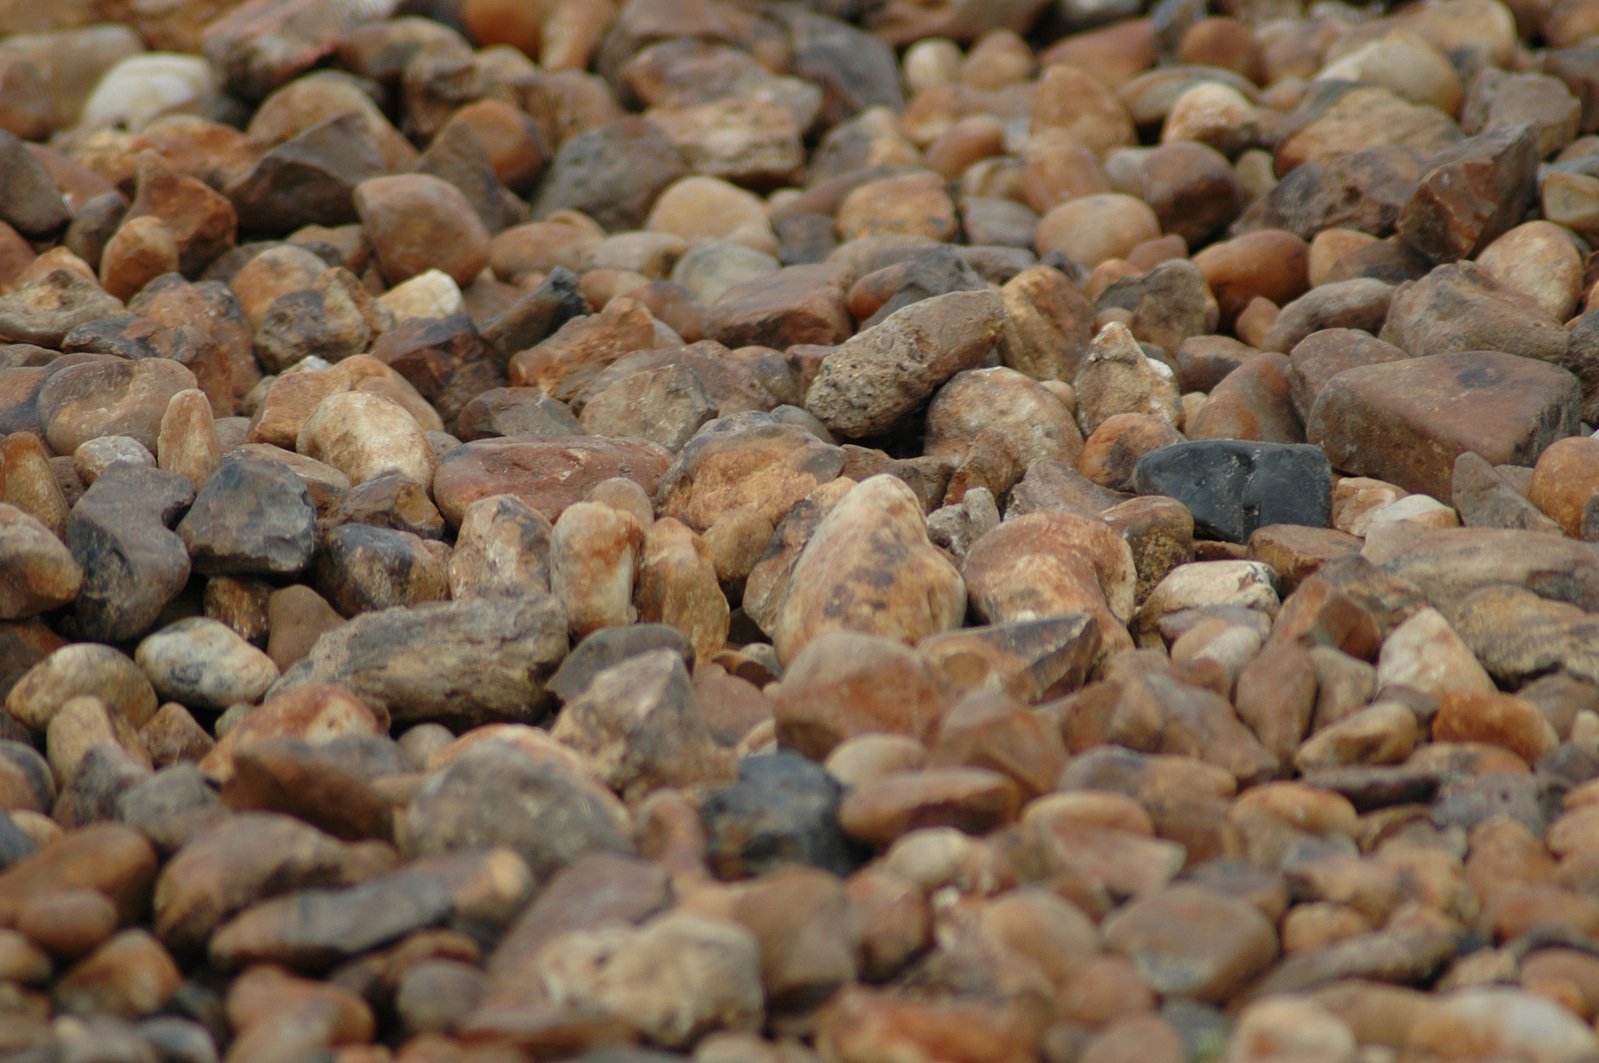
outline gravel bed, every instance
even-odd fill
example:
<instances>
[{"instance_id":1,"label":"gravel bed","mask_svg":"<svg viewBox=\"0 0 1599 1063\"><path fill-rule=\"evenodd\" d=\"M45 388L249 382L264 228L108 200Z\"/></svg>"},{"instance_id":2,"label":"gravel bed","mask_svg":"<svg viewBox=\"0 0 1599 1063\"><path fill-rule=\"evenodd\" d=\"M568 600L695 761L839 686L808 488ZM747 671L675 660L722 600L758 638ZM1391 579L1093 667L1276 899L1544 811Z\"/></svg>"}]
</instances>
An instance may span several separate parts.
<instances>
[{"instance_id":1,"label":"gravel bed","mask_svg":"<svg viewBox=\"0 0 1599 1063\"><path fill-rule=\"evenodd\" d=\"M1599 1058L1599 247L1599 2L1200 0L0 0L0 1058L19 1063L1198 1063L1592 1063Z\"/></svg>"}]
</instances>

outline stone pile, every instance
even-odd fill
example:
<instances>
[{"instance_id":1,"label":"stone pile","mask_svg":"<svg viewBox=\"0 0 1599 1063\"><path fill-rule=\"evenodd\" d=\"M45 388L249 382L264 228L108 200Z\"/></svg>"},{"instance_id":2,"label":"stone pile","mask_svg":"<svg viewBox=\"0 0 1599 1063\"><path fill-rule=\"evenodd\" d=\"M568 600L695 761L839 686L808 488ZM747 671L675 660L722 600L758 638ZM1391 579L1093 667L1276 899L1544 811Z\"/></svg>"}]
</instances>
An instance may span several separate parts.
<instances>
[{"instance_id":1,"label":"stone pile","mask_svg":"<svg viewBox=\"0 0 1599 1063\"><path fill-rule=\"evenodd\" d=\"M1588 0L1423 0L1391 10L1294 0L822 0L774 4L713 0L0 0L0 1057L17 1061L487 1063L520 1060L735 1063L1591 1060L1599 1057L1599 3Z\"/></svg>"}]
</instances>

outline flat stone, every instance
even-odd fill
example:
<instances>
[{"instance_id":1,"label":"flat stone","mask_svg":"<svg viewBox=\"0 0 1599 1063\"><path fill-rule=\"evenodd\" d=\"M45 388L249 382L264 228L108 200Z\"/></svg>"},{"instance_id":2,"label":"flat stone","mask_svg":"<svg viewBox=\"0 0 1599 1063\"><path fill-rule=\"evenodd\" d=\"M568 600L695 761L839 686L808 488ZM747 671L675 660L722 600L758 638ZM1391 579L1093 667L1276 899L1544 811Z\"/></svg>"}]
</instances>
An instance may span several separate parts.
<instances>
[{"instance_id":1,"label":"flat stone","mask_svg":"<svg viewBox=\"0 0 1599 1063\"><path fill-rule=\"evenodd\" d=\"M1527 464L1555 439L1575 433L1581 392L1575 378L1560 368L1498 351L1473 351L1369 365L1343 371L1325 385L1307 420L1307 439L1322 446L1333 465L1344 472L1375 476L1448 502L1455 459L1462 451L1474 451L1493 464Z\"/></svg>"},{"instance_id":2,"label":"flat stone","mask_svg":"<svg viewBox=\"0 0 1599 1063\"><path fill-rule=\"evenodd\" d=\"M618 476L630 478L652 494L673 461L669 451L644 441L610 440L588 437L561 439L512 437L481 440L454 448L441 459L433 483L435 501L448 522L459 527L467 506L480 498L511 493L551 522L568 506L582 500L595 483Z\"/></svg>"},{"instance_id":3,"label":"flat stone","mask_svg":"<svg viewBox=\"0 0 1599 1063\"><path fill-rule=\"evenodd\" d=\"M304 1L281 6L256 2L242 5L207 24L201 40L205 55L221 73L229 88L246 98L257 100L333 52L341 35L342 20L330 20L315 4ZM353 23L364 20L355 12L343 16Z\"/></svg>"},{"instance_id":4,"label":"flat stone","mask_svg":"<svg viewBox=\"0 0 1599 1063\"><path fill-rule=\"evenodd\" d=\"M314 971L398 939L411 931L442 923L450 912L451 897L442 884L406 869L355 886L334 890L300 890L252 906L219 928L206 947L213 962L225 969L234 969L253 962L275 962L297 970Z\"/></svg>"},{"instance_id":5,"label":"flat stone","mask_svg":"<svg viewBox=\"0 0 1599 1063\"><path fill-rule=\"evenodd\" d=\"M1150 452L1140 459L1134 471L1134 488L1142 493L1168 495L1184 503L1193 512L1197 529L1227 541L1244 542L1259 527L1274 524L1298 524L1326 528L1331 517L1331 472L1320 449L1306 445L1207 440L1176 444Z\"/></svg>"},{"instance_id":6,"label":"flat stone","mask_svg":"<svg viewBox=\"0 0 1599 1063\"><path fill-rule=\"evenodd\" d=\"M1423 278L1396 289L1387 319L1378 337L1415 355L1483 350L1499 351L1557 365L1564 364L1568 339L1564 327L1532 298L1499 282L1486 268L1471 262L1455 262L1435 269Z\"/></svg>"},{"instance_id":7,"label":"flat stone","mask_svg":"<svg viewBox=\"0 0 1599 1063\"><path fill-rule=\"evenodd\" d=\"M475 599L382 610L361 615L319 639L305 660L290 668L269 693L274 696L308 683L337 683L387 709L394 719L410 721L455 719L479 722L523 718L537 711L543 696L542 681L567 652L566 619L555 598L542 596L499 600Z\"/></svg>"},{"instance_id":8,"label":"flat stone","mask_svg":"<svg viewBox=\"0 0 1599 1063\"><path fill-rule=\"evenodd\" d=\"M593 396L584 406L581 422L588 434L616 437L644 438L675 452L687 443L701 426L715 416L716 410L697 374L686 366L676 365L632 374Z\"/></svg>"}]
</instances>

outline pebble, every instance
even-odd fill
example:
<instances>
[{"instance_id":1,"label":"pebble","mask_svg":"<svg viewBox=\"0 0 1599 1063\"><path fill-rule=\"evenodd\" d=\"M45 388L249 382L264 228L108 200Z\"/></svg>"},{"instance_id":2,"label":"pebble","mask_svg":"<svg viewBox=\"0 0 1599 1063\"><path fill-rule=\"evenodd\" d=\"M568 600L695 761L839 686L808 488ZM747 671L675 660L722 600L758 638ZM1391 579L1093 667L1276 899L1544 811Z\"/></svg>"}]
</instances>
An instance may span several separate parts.
<instances>
[{"instance_id":1,"label":"pebble","mask_svg":"<svg viewBox=\"0 0 1599 1063\"><path fill-rule=\"evenodd\" d=\"M645 442L582 437L568 439L515 436L503 440L487 439L455 447L439 459L432 487L437 506L450 524L458 527L468 506L479 499L502 494L512 494L547 520L556 520L565 508L581 500L595 484L620 475L634 480L648 492L654 491L671 464L671 455L662 448Z\"/></svg>"},{"instance_id":2,"label":"pebble","mask_svg":"<svg viewBox=\"0 0 1599 1063\"><path fill-rule=\"evenodd\" d=\"M149 675L158 695L198 707L221 709L238 702L255 702L278 677L278 669L262 651L253 647L226 625L204 618L190 618L164 628L141 641L135 653L135 662Z\"/></svg>"},{"instance_id":3,"label":"pebble","mask_svg":"<svg viewBox=\"0 0 1599 1063\"><path fill-rule=\"evenodd\" d=\"M975 368L998 341L1004 318L1003 306L995 295L985 292L953 292L913 303L844 343L824 360L805 397L805 407L832 431L852 439L885 433L945 381L963 369Z\"/></svg>"},{"instance_id":4,"label":"pebble","mask_svg":"<svg viewBox=\"0 0 1599 1063\"><path fill-rule=\"evenodd\" d=\"M0 618L11 620L30 617L68 604L76 597L83 580L83 572L63 543L40 521L15 506L0 504L0 572L5 573L4 590L0 592Z\"/></svg>"},{"instance_id":5,"label":"pebble","mask_svg":"<svg viewBox=\"0 0 1599 1063\"><path fill-rule=\"evenodd\" d=\"M826 631L847 630L891 637L910 643L959 624L965 609L965 587L958 572L928 541L920 505L911 489L893 476L879 475L864 481L845 494L816 527L794 565L776 610L771 633L779 661L790 661L808 643Z\"/></svg>"},{"instance_id":6,"label":"pebble","mask_svg":"<svg viewBox=\"0 0 1599 1063\"><path fill-rule=\"evenodd\" d=\"M1393 630L1384 642L1378 662L1377 683L1379 689L1390 686L1403 686L1439 698L1448 691L1471 691L1491 695L1495 689L1491 678L1440 612L1425 607Z\"/></svg>"},{"instance_id":7,"label":"pebble","mask_svg":"<svg viewBox=\"0 0 1599 1063\"><path fill-rule=\"evenodd\" d=\"M1111 920L1104 929L1106 946L1130 958L1152 990L1165 994L1190 997L1206 1002L1225 998L1272 963L1278 947L1273 927L1258 911L1243 902L1195 885L1179 885L1135 902Z\"/></svg>"},{"instance_id":8,"label":"pebble","mask_svg":"<svg viewBox=\"0 0 1599 1063\"><path fill-rule=\"evenodd\" d=\"M657 917L639 927L571 931L544 948L536 974L545 992L558 1001L589 1005L613 1014L657 1043L683 1047L708 1029L753 1030L759 1027L764 1011L759 985L759 951L756 937L737 923L687 912L672 912Z\"/></svg>"},{"instance_id":9,"label":"pebble","mask_svg":"<svg viewBox=\"0 0 1599 1063\"><path fill-rule=\"evenodd\" d=\"M603 627L626 626L638 617L633 602L635 575L646 532L633 515L601 503L582 501L566 508L554 523L550 543L550 578L552 592L562 605L572 634L578 639Z\"/></svg>"},{"instance_id":10,"label":"pebble","mask_svg":"<svg viewBox=\"0 0 1599 1063\"><path fill-rule=\"evenodd\" d=\"M194 499L192 483L173 473L119 463L100 476L73 508L67 524L66 545L83 570L84 580L74 607L83 634L112 639L129 638L147 629L169 602L178 595L188 580L191 564L182 540L168 528L168 522Z\"/></svg>"},{"instance_id":11,"label":"pebble","mask_svg":"<svg viewBox=\"0 0 1599 1063\"><path fill-rule=\"evenodd\" d=\"M730 780L732 762L716 744L704 722L692 712L689 674L680 654L668 649L640 654L598 673L582 693L567 702L551 733L554 738L586 756L610 787L630 799L667 787L703 786Z\"/></svg>"},{"instance_id":12,"label":"pebble","mask_svg":"<svg viewBox=\"0 0 1599 1063\"><path fill-rule=\"evenodd\" d=\"M1206 440L1181 443L1151 451L1139 459L1133 474L1133 488L1143 494L1164 494L1178 499L1192 511L1197 529L1226 541L1243 542L1260 527L1275 524L1298 524L1324 528L1332 515L1332 476L1325 455L1316 447L1299 444Z\"/></svg>"},{"instance_id":13,"label":"pebble","mask_svg":"<svg viewBox=\"0 0 1599 1063\"><path fill-rule=\"evenodd\" d=\"M841 743L862 733L902 734L921 739L929 738L935 731L947 707L947 691L938 674L915 652L892 639L872 634L837 630L817 635L790 661L773 699L774 726L780 744L819 760ZM863 682L866 676L892 673L899 677L891 689Z\"/></svg>"},{"instance_id":14,"label":"pebble","mask_svg":"<svg viewBox=\"0 0 1599 1063\"><path fill-rule=\"evenodd\" d=\"M153 454L157 448L160 423L173 396L195 387L195 375L178 363L161 357L140 360L102 359L70 366L50 375L38 394L38 410L44 423L46 440L57 453L70 454L85 442L105 436L129 436Z\"/></svg>"},{"instance_id":15,"label":"pebble","mask_svg":"<svg viewBox=\"0 0 1599 1063\"><path fill-rule=\"evenodd\" d=\"M336 683L386 709L394 720L462 719L484 722L524 718L540 701L543 681L567 651L567 619L557 599L546 595L509 598L504 609L483 609L471 599L378 610L355 618L317 639L306 657L287 671L268 693L279 695L308 684ZM443 692L452 692L444 702L437 700Z\"/></svg>"},{"instance_id":16,"label":"pebble","mask_svg":"<svg viewBox=\"0 0 1599 1063\"><path fill-rule=\"evenodd\" d=\"M1094 339L1071 382L1077 401L1076 417L1085 439L1112 415L1132 413L1157 416L1177 426L1182 418L1177 381L1170 366L1148 357L1125 325L1114 322L1105 326Z\"/></svg>"},{"instance_id":17,"label":"pebble","mask_svg":"<svg viewBox=\"0 0 1599 1063\"><path fill-rule=\"evenodd\" d=\"M1574 377L1559 367L1496 351L1483 350L1359 366L1336 375L1321 391L1306 421L1307 440L1320 445L1335 468L1347 473L1374 476L1448 502L1456 455L1469 449L1495 464L1525 464L1558 438L1575 434L1580 390ZM1438 415L1438 402L1447 400L1452 412L1447 418ZM1429 442L1425 453L1415 447L1423 438Z\"/></svg>"},{"instance_id":18,"label":"pebble","mask_svg":"<svg viewBox=\"0 0 1599 1063\"><path fill-rule=\"evenodd\" d=\"M294 574L306 568L316 549L316 510L304 482L287 467L268 461L228 460L202 484L194 502L176 529L198 570L210 574Z\"/></svg>"},{"instance_id":19,"label":"pebble","mask_svg":"<svg viewBox=\"0 0 1599 1063\"><path fill-rule=\"evenodd\" d=\"M1099 627L1103 652L1112 653L1129 645L1125 624L1132 614L1137 572L1130 547L1103 521L1047 511L1013 518L979 539L968 552L962 571L975 613L988 623L1000 623L1087 612Z\"/></svg>"}]
</instances>

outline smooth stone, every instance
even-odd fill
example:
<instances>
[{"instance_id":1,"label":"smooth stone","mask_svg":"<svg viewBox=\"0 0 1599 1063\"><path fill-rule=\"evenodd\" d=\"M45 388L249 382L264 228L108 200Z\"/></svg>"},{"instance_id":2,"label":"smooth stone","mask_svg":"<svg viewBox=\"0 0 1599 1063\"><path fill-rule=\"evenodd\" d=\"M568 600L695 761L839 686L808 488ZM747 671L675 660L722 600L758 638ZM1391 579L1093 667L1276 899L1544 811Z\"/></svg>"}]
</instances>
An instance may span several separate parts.
<instances>
[{"instance_id":1,"label":"smooth stone","mask_svg":"<svg viewBox=\"0 0 1599 1063\"><path fill-rule=\"evenodd\" d=\"M928 543L922 509L913 492L901 480L885 475L867 479L848 492L820 522L795 563L777 609L772 633L779 660L790 661L809 642L826 631L850 630L896 638L909 643L958 625L965 611L965 587L956 569Z\"/></svg>"},{"instance_id":2,"label":"smooth stone","mask_svg":"<svg viewBox=\"0 0 1599 1063\"><path fill-rule=\"evenodd\" d=\"M513 495L494 495L479 499L467 506L461 519L456 542L447 569L452 599L548 593L550 588L549 571L550 522Z\"/></svg>"},{"instance_id":3,"label":"smooth stone","mask_svg":"<svg viewBox=\"0 0 1599 1063\"><path fill-rule=\"evenodd\" d=\"M1103 653L1114 653L1132 645L1125 624L1132 617L1137 573L1130 546L1105 522L1096 518L1046 511L1010 518L978 540L968 552L962 570L973 612L987 623L1005 623L1080 613L1089 614L1098 626Z\"/></svg>"},{"instance_id":4,"label":"smooth stone","mask_svg":"<svg viewBox=\"0 0 1599 1063\"><path fill-rule=\"evenodd\" d=\"M302 454L334 466L356 485L393 470L419 484L431 484L438 460L421 427L402 406L380 396L354 391L335 393L322 400L300 428L295 449Z\"/></svg>"},{"instance_id":5,"label":"smooth stone","mask_svg":"<svg viewBox=\"0 0 1599 1063\"><path fill-rule=\"evenodd\" d=\"M582 211L609 232L638 228L646 221L650 209L661 192L688 172L673 141L642 117L629 116L580 133L565 141L543 176L537 196L531 202L536 219L564 209Z\"/></svg>"},{"instance_id":6,"label":"smooth stone","mask_svg":"<svg viewBox=\"0 0 1599 1063\"><path fill-rule=\"evenodd\" d=\"M926 740L935 733L947 706L948 690L940 675L910 648L882 636L835 630L816 637L790 662L773 700L775 730L779 744L819 761L847 739L870 733L900 734ZM866 676L882 676L883 682L863 683Z\"/></svg>"},{"instance_id":7,"label":"smooth stone","mask_svg":"<svg viewBox=\"0 0 1599 1063\"><path fill-rule=\"evenodd\" d=\"M1464 450L1474 451L1493 464L1526 464L1557 438L1575 434L1581 390L1575 377L1561 368L1499 351L1471 351L1369 365L1345 370L1326 384L1306 420L1307 439L1321 446L1334 466L1347 473L1375 476L1449 502L1455 458Z\"/></svg>"},{"instance_id":8,"label":"smooth stone","mask_svg":"<svg viewBox=\"0 0 1599 1063\"><path fill-rule=\"evenodd\" d=\"M195 617L168 626L141 640L134 657L161 695L196 707L220 709L236 703L254 703L278 677L278 668L265 653L251 645L231 629L218 621Z\"/></svg>"},{"instance_id":9,"label":"smooth stone","mask_svg":"<svg viewBox=\"0 0 1599 1063\"><path fill-rule=\"evenodd\" d=\"M11 620L29 617L70 603L76 596L83 580L83 572L63 543L38 519L13 506L0 503L0 608L0 619Z\"/></svg>"},{"instance_id":10,"label":"smooth stone","mask_svg":"<svg viewBox=\"0 0 1599 1063\"><path fill-rule=\"evenodd\" d=\"M1564 364L1568 339L1562 323L1542 308L1532 297L1500 283L1485 267L1473 262L1455 262L1435 269L1422 278L1397 289L1378 338L1402 348L1414 356L1481 350L1498 351L1556 365Z\"/></svg>"},{"instance_id":11,"label":"smooth stone","mask_svg":"<svg viewBox=\"0 0 1599 1063\"><path fill-rule=\"evenodd\" d=\"M432 268L441 268L459 284L466 285L488 264L489 233L464 195L448 182L424 173L372 177L355 187L352 201L372 242L383 276L394 285Z\"/></svg>"},{"instance_id":12,"label":"smooth stone","mask_svg":"<svg viewBox=\"0 0 1599 1063\"><path fill-rule=\"evenodd\" d=\"M1146 454L1134 468L1134 488L1143 494L1159 494L1177 498L1193 512L1198 529L1227 541L1244 543L1257 528L1273 524L1298 524L1326 528L1331 518L1331 471L1321 450L1309 445L1206 440L1172 445Z\"/></svg>"},{"instance_id":13,"label":"smooth stone","mask_svg":"<svg viewBox=\"0 0 1599 1063\"><path fill-rule=\"evenodd\" d=\"M1201 887L1181 885L1136 901L1109 919L1104 932L1107 946L1131 959L1154 990L1169 995L1188 996L1205 1001L1223 1001L1250 979L1263 972L1276 956L1278 944L1273 927L1259 912L1247 904Z\"/></svg>"},{"instance_id":14,"label":"smooth stone","mask_svg":"<svg viewBox=\"0 0 1599 1063\"><path fill-rule=\"evenodd\" d=\"M628 1026L663 1046L686 1047L711 1029L756 1031L764 1018L758 943L755 935L735 922L677 909L654 918L638 927L612 926L567 932L547 944L534 963L534 975L561 1007L594 1008L621 1018Z\"/></svg>"},{"instance_id":15,"label":"smooth stone","mask_svg":"<svg viewBox=\"0 0 1599 1063\"><path fill-rule=\"evenodd\" d=\"M619 475L632 479L652 494L673 462L669 451L642 441L608 440L585 437L558 439L510 437L481 440L454 448L441 458L432 484L435 501L448 522L458 527L467 506L481 498L511 493L548 520L555 520L566 507L581 500L596 483Z\"/></svg>"},{"instance_id":16,"label":"smooth stone","mask_svg":"<svg viewBox=\"0 0 1599 1063\"><path fill-rule=\"evenodd\" d=\"M550 543L550 589L563 607L572 634L578 638L605 627L626 625L638 618L632 601L636 571L646 532L634 515L600 503L585 501L567 507L554 522Z\"/></svg>"},{"instance_id":17,"label":"smooth stone","mask_svg":"<svg viewBox=\"0 0 1599 1063\"><path fill-rule=\"evenodd\" d=\"M1095 337L1072 380L1077 400L1077 422L1086 440L1109 417L1125 413L1149 414L1163 418L1175 426L1182 420L1177 381L1169 366L1146 355L1125 325L1112 323L1105 326Z\"/></svg>"}]
</instances>

